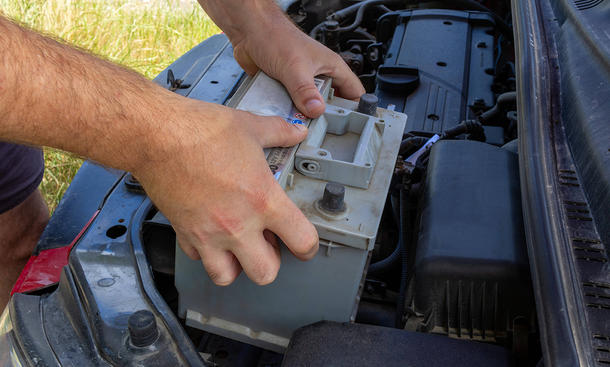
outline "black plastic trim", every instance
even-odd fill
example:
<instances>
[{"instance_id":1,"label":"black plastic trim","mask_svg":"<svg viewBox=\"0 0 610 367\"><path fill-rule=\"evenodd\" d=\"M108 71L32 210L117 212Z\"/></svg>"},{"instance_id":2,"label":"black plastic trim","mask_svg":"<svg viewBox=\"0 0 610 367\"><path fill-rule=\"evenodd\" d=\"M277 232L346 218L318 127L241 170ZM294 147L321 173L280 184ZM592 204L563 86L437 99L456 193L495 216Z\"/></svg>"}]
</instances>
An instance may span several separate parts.
<instances>
[{"instance_id":1,"label":"black plastic trim","mask_svg":"<svg viewBox=\"0 0 610 367\"><path fill-rule=\"evenodd\" d=\"M105 167L91 161L85 161L70 184L39 240L33 254L37 255L42 251L61 247L69 245L90 219L97 209L101 208L108 195L112 192L124 173L123 171Z\"/></svg>"},{"instance_id":2,"label":"black plastic trim","mask_svg":"<svg viewBox=\"0 0 610 367\"><path fill-rule=\"evenodd\" d=\"M147 197L136 211L132 219L132 225L130 229L131 244L137 265L137 270L142 287L155 309L162 317L163 322L172 335L172 337L191 366L206 366L197 352L195 347L176 317L170 308L159 293L155 285L153 277L144 249L142 241L142 226L147 215L153 207L151 200Z\"/></svg>"},{"instance_id":3,"label":"black plastic trim","mask_svg":"<svg viewBox=\"0 0 610 367\"><path fill-rule=\"evenodd\" d=\"M553 124L557 122L556 104L559 98L557 70L550 67L553 57L545 32L540 2L536 0L512 1L513 24L515 31L515 46L517 65L517 83L519 126L519 149L522 199L527 243L540 328L544 362L548 366L565 366L594 365L590 352L591 344L586 332L587 321L585 316L584 305L577 286L578 278L566 228L563 227L564 217L560 200L553 141Z\"/></svg>"}]
</instances>

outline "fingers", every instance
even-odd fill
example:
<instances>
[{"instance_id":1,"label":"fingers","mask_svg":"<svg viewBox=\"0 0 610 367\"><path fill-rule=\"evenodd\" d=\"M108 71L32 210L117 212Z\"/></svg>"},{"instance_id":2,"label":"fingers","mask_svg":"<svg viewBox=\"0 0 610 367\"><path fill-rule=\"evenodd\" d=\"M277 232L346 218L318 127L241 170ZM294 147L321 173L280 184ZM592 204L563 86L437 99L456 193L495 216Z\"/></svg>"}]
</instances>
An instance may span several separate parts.
<instances>
[{"instance_id":1,"label":"fingers","mask_svg":"<svg viewBox=\"0 0 610 367\"><path fill-rule=\"evenodd\" d=\"M261 232L242 245L234 248L233 252L237 258L247 276L255 283L259 285L265 285L274 281L280 268L280 250L275 237L271 234Z\"/></svg>"},{"instance_id":2,"label":"fingers","mask_svg":"<svg viewBox=\"0 0 610 367\"><path fill-rule=\"evenodd\" d=\"M201 258L198 252L195 247L185 244L188 242L185 240L180 238L180 235L178 238L178 242L183 251L190 259L195 260L200 260Z\"/></svg>"},{"instance_id":3,"label":"fingers","mask_svg":"<svg viewBox=\"0 0 610 367\"><path fill-rule=\"evenodd\" d=\"M333 78L333 86L336 90L336 94L344 98L353 100L361 97L366 92L359 78L356 76L342 59L338 58L338 59L334 67L329 76Z\"/></svg>"},{"instance_id":4,"label":"fingers","mask_svg":"<svg viewBox=\"0 0 610 367\"><path fill-rule=\"evenodd\" d=\"M317 232L315 228L305 216L285 194L279 186L274 186L272 197L274 201L269 207L267 215L267 228L280 237L284 243L295 256L302 260L308 260L314 257L318 250L319 244L319 240Z\"/></svg>"},{"instance_id":5,"label":"fingers","mask_svg":"<svg viewBox=\"0 0 610 367\"><path fill-rule=\"evenodd\" d=\"M313 118L320 116L325 110L324 100L315 85L314 80L315 75L321 74L325 74L333 78L333 86L336 90L337 94L347 99L357 99L366 92L362 84L358 78L341 58L334 54L328 60L318 66L316 73L305 66L297 66L290 69L281 80L288 91L297 108L307 116Z\"/></svg>"},{"instance_id":6,"label":"fingers","mask_svg":"<svg viewBox=\"0 0 610 367\"><path fill-rule=\"evenodd\" d=\"M200 253L202 262L210 278L216 285L223 286L229 285L231 283L238 277L242 269L240 264L232 253L226 250L215 248L210 246L207 246L200 248L199 253Z\"/></svg>"},{"instance_id":7,"label":"fingers","mask_svg":"<svg viewBox=\"0 0 610 367\"><path fill-rule=\"evenodd\" d=\"M319 116L324 112L325 106L324 101L314 83L314 76L312 71L302 67L295 67L285 73L281 81L288 91L297 109L309 117L314 118Z\"/></svg>"},{"instance_id":8,"label":"fingers","mask_svg":"<svg viewBox=\"0 0 610 367\"><path fill-rule=\"evenodd\" d=\"M279 117L265 117L250 115L252 122L248 124L248 128L251 133L259 143L259 144L265 148L270 147L283 147L294 146L306 138L307 134L307 129L304 125L298 124L292 124Z\"/></svg>"}]
</instances>

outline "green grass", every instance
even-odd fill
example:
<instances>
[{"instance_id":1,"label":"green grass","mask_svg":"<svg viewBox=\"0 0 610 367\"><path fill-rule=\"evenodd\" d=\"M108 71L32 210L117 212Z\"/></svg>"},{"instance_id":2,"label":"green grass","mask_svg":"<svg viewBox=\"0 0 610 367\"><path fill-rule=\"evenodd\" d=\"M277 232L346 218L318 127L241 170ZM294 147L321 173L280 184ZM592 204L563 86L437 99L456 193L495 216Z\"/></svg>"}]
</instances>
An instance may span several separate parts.
<instances>
[{"instance_id":1,"label":"green grass","mask_svg":"<svg viewBox=\"0 0 610 367\"><path fill-rule=\"evenodd\" d=\"M189 3L182 0L111 0L0 0L0 10L4 15L43 33L63 40L67 43L76 45L104 58L132 69L151 79L181 55L206 38L220 31L195 2ZM41 185L41 189L50 209L54 210L77 170L82 163L81 159L68 153L45 147L46 172Z\"/></svg>"}]
</instances>

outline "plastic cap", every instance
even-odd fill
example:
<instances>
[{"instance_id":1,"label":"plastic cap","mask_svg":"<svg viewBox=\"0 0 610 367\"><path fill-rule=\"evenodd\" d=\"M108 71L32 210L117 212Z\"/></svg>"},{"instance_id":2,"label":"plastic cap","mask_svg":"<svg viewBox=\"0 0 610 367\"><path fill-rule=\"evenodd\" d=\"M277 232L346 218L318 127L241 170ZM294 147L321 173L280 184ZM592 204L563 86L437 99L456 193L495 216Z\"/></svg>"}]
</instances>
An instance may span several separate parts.
<instances>
[{"instance_id":1,"label":"plastic cap","mask_svg":"<svg viewBox=\"0 0 610 367\"><path fill-rule=\"evenodd\" d=\"M345 187L340 184L331 182L326 184L322 200L320 202L320 207L325 210L331 212L339 212L345 210L344 196L345 198Z\"/></svg>"},{"instance_id":2,"label":"plastic cap","mask_svg":"<svg viewBox=\"0 0 610 367\"><path fill-rule=\"evenodd\" d=\"M374 116L376 115L376 111L378 104L378 97L373 94L365 94L360 97L359 105L358 103L357 113L358 112L369 115Z\"/></svg>"},{"instance_id":3,"label":"plastic cap","mask_svg":"<svg viewBox=\"0 0 610 367\"><path fill-rule=\"evenodd\" d=\"M132 344L137 347L145 347L151 345L157 338L159 334L155 318L151 311L145 310L139 310L130 315L128 322L128 328L131 341Z\"/></svg>"}]
</instances>

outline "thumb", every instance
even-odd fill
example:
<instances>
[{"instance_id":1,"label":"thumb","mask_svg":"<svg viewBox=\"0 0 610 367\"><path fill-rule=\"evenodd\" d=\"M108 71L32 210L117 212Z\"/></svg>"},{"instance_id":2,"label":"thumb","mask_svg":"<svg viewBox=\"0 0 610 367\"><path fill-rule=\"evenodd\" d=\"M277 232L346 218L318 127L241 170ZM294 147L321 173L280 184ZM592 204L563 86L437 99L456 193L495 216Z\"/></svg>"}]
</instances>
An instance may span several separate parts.
<instances>
[{"instance_id":1,"label":"thumb","mask_svg":"<svg viewBox=\"0 0 610 367\"><path fill-rule=\"evenodd\" d=\"M312 73L305 70L299 70L299 68L292 68L295 72L284 76L281 81L288 91L298 110L309 117L314 118L319 116L324 112L325 108L324 100L316 87L314 83L314 76Z\"/></svg>"},{"instance_id":2,"label":"thumb","mask_svg":"<svg viewBox=\"0 0 610 367\"><path fill-rule=\"evenodd\" d=\"M259 116L251 114L253 122L248 124L248 130L255 138L263 148L274 147L284 147L293 146L304 140L307 136L307 127L301 124L294 124L287 122L282 118L278 117Z\"/></svg>"},{"instance_id":3,"label":"thumb","mask_svg":"<svg viewBox=\"0 0 610 367\"><path fill-rule=\"evenodd\" d=\"M233 50L234 58L242 68L248 75L254 75L258 71L258 67L249 54L245 49L245 47L240 43L235 45Z\"/></svg>"}]
</instances>

